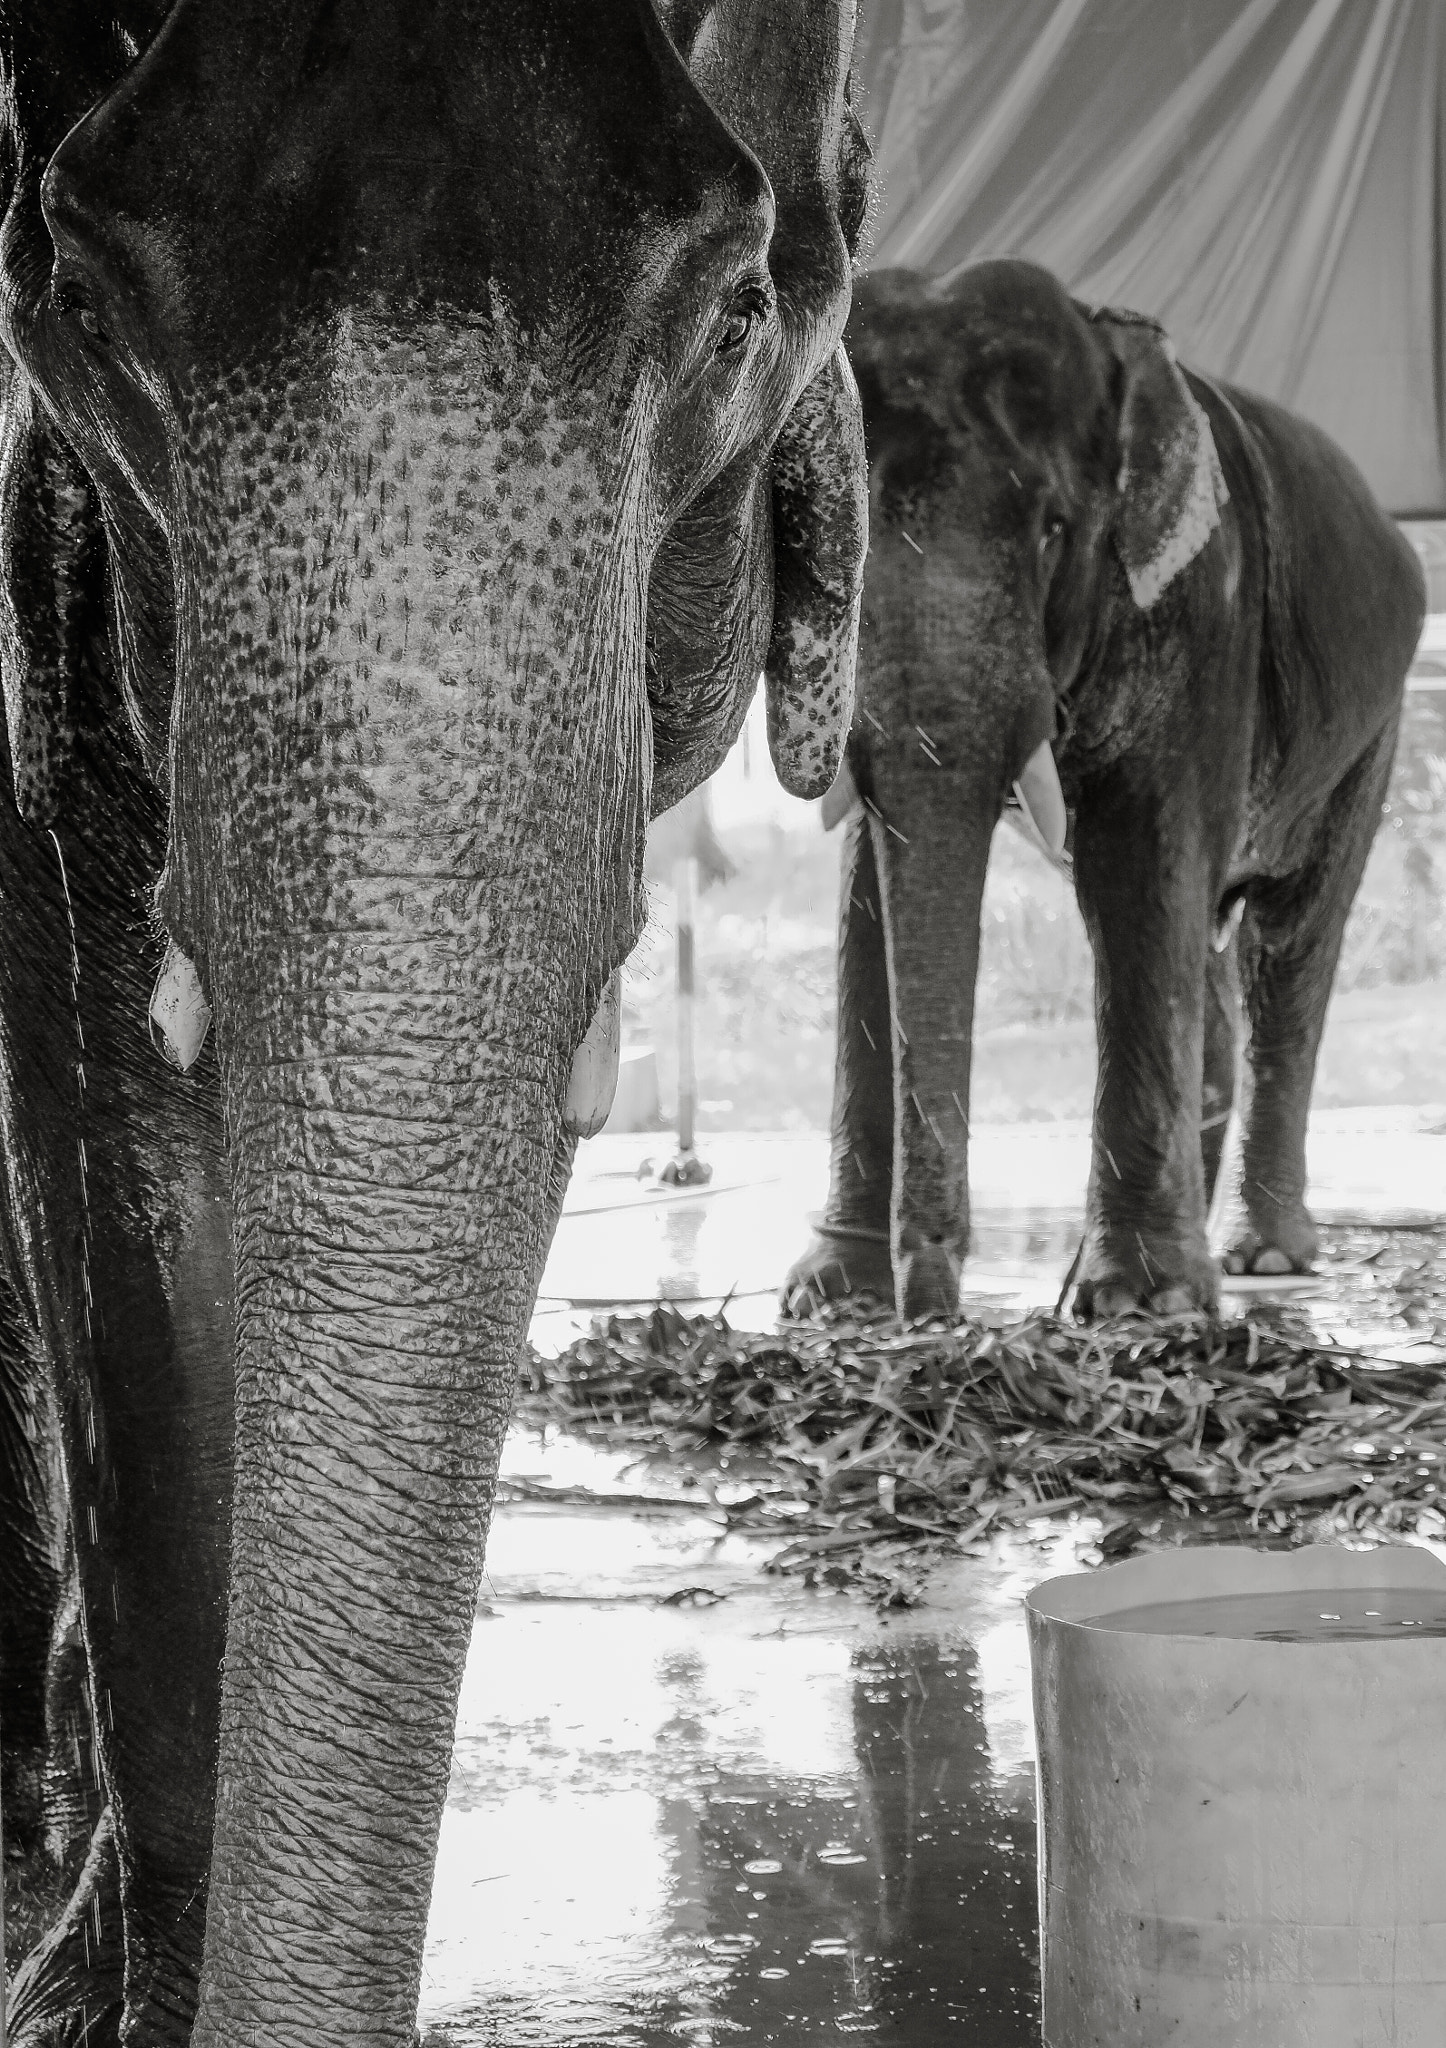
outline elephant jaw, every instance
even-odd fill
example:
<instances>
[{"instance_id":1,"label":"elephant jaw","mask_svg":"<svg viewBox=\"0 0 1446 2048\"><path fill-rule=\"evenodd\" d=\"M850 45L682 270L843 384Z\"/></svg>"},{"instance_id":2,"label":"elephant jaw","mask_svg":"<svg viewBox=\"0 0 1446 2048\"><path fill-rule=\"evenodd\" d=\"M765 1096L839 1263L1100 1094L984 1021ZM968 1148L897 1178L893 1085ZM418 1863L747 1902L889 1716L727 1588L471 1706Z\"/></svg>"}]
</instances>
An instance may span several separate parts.
<instances>
[{"instance_id":1,"label":"elephant jaw","mask_svg":"<svg viewBox=\"0 0 1446 2048\"><path fill-rule=\"evenodd\" d=\"M170 942L149 1003L149 1023L153 1043L170 1065L184 1074L192 1067L204 1044L213 1015L191 958Z\"/></svg>"},{"instance_id":2,"label":"elephant jaw","mask_svg":"<svg viewBox=\"0 0 1446 2048\"><path fill-rule=\"evenodd\" d=\"M620 1059L621 973L615 970L606 985L591 1024L573 1057L564 1107L564 1126L569 1135L589 1139L604 1127L616 1092Z\"/></svg>"}]
</instances>

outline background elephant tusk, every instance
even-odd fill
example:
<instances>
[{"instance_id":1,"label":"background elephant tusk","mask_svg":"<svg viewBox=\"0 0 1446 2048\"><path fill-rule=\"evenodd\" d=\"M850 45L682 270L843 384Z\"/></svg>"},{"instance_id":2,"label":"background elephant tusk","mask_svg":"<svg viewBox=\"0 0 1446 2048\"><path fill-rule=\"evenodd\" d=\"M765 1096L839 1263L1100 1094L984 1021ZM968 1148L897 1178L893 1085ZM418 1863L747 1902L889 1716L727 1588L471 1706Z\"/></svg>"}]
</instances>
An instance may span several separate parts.
<instances>
[{"instance_id":1,"label":"background elephant tusk","mask_svg":"<svg viewBox=\"0 0 1446 2048\"><path fill-rule=\"evenodd\" d=\"M858 792L848 762L844 759L832 784L820 800L820 814L824 830L831 831L852 811L859 801Z\"/></svg>"},{"instance_id":2,"label":"background elephant tusk","mask_svg":"<svg viewBox=\"0 0 1446 2048\"><path fill-rule=\"evenodd\" d=\"M168 1063L182 1073L189 1070L200 1053L213 1015L192 961L172 941L169 945L148 1007L151 1039Z\"/></svg>"},{"instance_id":3,"label":"background elephant tusk","mask_svg":"<svg viewBox=\"0 0 1446 2048\"><path fill-rule=\"evenodd\" d=\"M1245 908L1245 898L1243 894L1236 896L1225 915L1220 919L1212 941L1213 949L1217 954L1225 952L1239 928Z\"/></svg>"},{"instance_id":4,"label":"background elephant tusk","mask_svg":"<svg viewBox=\"0 0 1446 2048\"><path fill-rule=\"evenodd\" d=\"M564 1109L564 1128L572 1135L582 1138L594 1136L604 1125L611 1110L617 1084L620 1058L621 974L619 969L609 979L587 1032L573 1057Z\"/></svg>"},{"instance_id":5,"label":"background elephant tusk","mask_svg":"<svg viewBox=\"0 0 1446 2048\"><path fill-rule=\"evenodd\" d=\"M1039 746L1026 764L1014 788L1019 803L1052 861L1058 862L1064 851L1067 835L1068 815L1050 742L1046 741Z\"/></svg>"}]
</instances>

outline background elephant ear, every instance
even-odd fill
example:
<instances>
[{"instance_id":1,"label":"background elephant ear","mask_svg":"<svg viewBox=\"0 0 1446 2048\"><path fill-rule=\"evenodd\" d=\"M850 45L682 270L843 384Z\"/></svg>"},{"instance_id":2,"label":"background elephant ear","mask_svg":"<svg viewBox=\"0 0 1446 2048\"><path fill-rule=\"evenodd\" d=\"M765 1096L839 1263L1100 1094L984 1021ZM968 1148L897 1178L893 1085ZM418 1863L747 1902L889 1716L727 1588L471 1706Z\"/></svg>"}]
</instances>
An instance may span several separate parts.
<instances>
[{"instance_id":1,"label":"background elephant ear","mask_svg":"<svg viewBox=\"0 0 1446 2048\"><path fill-rule=\"evenodd\" d=\"M101 542L99 518L87 479L42 411L25 379L11 369L0 402L0 660L16 805L28 823L43 830L55 822L74 750L79 669L88 628L89 586L86 556Z\"/></svg>"},{"instance_id":2,"label":"background elephant ear","mask_svg":"<svg viewBox=\"0 0 1446 2048\"><path fill-rule=\"evenodd\" d=\"M772 462L774 605L765 676L770 753L781 785L794 796L822 797L836 778L851 717L864 560L867 552L867 476L860 397L841 345L793 409L774 448Z\"/></svg>"},{"instance_id":3,"label":"background elephant ear","mask_svg":"<svg viewBox=\"0 0 1446 2048\"><path fill-rule=\"evenodd\" d=\"M1124 375L1120 422L1119 504L1115 525L1116 542L1136 604L1147 610L1203 549L1219 522L1228 494L1208 420L1191 393L1177 365L1171 340L1155 322L1141 316L1106 308L1090 317L1105 330Z\"/></svg>"}]
</instances>

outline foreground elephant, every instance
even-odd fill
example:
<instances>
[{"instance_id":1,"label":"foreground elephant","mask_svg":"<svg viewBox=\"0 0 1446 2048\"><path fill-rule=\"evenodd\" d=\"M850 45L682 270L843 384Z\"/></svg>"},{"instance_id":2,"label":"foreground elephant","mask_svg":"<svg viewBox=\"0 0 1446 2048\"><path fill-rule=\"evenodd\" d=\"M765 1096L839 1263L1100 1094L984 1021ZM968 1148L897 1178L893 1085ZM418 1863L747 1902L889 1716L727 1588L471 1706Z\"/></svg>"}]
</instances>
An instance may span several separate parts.
<instances>
[{"instance_id":1,"label":"foreground elephant","mask_svg":"<svg viewBox=\"0 0 1446 2048\"><path fill-rule=\"evenodd\" d=\"M848 713L866 506L858 401L840 346L867 159L847 105L848 0L678 0L670 41L649 0L12 0L0 15L5 67L0 609L7 738L0 803L0 1586L9 1835L86 1862L73 1902L15 1987L12 2039L282 2047L409 2043L453 1724L514 1366L576 1138L607 1111L611 980L640 927L644 826L723 757L764 667L776 764L802 795L832 782ZM75 1729L70 1782L41 1810L48 1705L51 1736ZM63 1514L44 1430L52 1402L64 1451Z\"/></svg>"},{"instance_id":2,"label":"foreground elephant","mask_svg":"<svg viewBox=\"0 0 1446 2048\"><path fill-rule=\"evenodd\" d=\"M1180 371L1159 327L1130 313L1079 307L1038 267L1000 260L969 269L944 291L907 272L881 273L859 285L846 339L864 403L871 469L871 539L848 770L858 796L843 863L831 1194L820 1234L785 1283L785 1304L799 1310L854 1289L895 1296L903 1314L953 1312L968 1239L967 1114L981 896L992 833L1012 787L1052 854L1064 849L1067 801L1074 812L1073 873L1095 957L1099 1074L1077 1306L1086 1313L1212 1305L1218 1292L1204 1224L1236 1072L1236 1019L1244 1008L1242 1231L1227 1256L1233 1271L1303 1268L1316 1250L1305 1195L1304 1139L1315 1061L1343 929L1381 812L1404 682L1423 618L1422 576L1411 550L1345 457L1322 433L1270 403Z\"/></svg>"}]
</instances>

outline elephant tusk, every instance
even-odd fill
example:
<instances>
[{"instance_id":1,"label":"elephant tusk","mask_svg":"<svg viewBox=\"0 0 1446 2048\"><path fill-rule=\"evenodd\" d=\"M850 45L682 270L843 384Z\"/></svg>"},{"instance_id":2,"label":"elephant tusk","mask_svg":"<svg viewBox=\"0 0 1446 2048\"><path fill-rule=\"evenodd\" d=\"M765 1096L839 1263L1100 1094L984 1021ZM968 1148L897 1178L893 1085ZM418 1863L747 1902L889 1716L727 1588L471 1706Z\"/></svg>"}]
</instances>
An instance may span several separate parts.
<instances>
[{"instance_id":1,"label":"elephant tusk","mask_svg":"<svg viewBox=\"0 0 1446 2048\"><path fill-rule=\"evenodd\" d=\"M1236 896L1229 909L1220 920L1212 939L1213 949L1217 954L1224 953L1230 944L1239 928L1245 908L1245 898L1242 894Z\"/></svg>"},{"instance_id":2,"label":"elephant tusk","mask_svg":"<svg viewBox=\"0 0 1446 2048\"><path fill-rule=\"evenodd\" d=\"M172 941L169 945L149 1003L149 1021L152 1041L170 1065L183 1073L191 1069L203 1046L213 1016L193 962Z\"/></svg>"},{"instance_id":3,"label":"elephant tusk","mask_svg":"<svg viewBox=\"0 0 1446 2048\"><path fill-rule=\"evenodd\" d=\"M846 758L844 759L832 784L820 800L820 816L825 832L832 831L859 803L858 791Z\"/></svg>"},{"instance_id":4,"label":"elephant tusk","mask_svg":"<svg viewBox=\"0 0 1446 2048\"><path fill-rule=\"evenodd\" d=\"M582 1138L592 1137L604 1126L612 1107L619 1073L621 1006L621 974L619 969L608 980L589 1028L573 1057L564 1108L564 1127L569 1134Z\"/></svg>"},{"instance_id":5,"label":"elephant tusk","mask_svg":"<svg viewBox=\"0 0 1446 2048\"><path fill-rule=\"evenodd\" d=\"M1064 851L1069 820L1050 741L1044 741L1029 759L1014 786L1015 794L1022 810L1051 860L1058 863Z\"/></svg>"}]
</instances>

